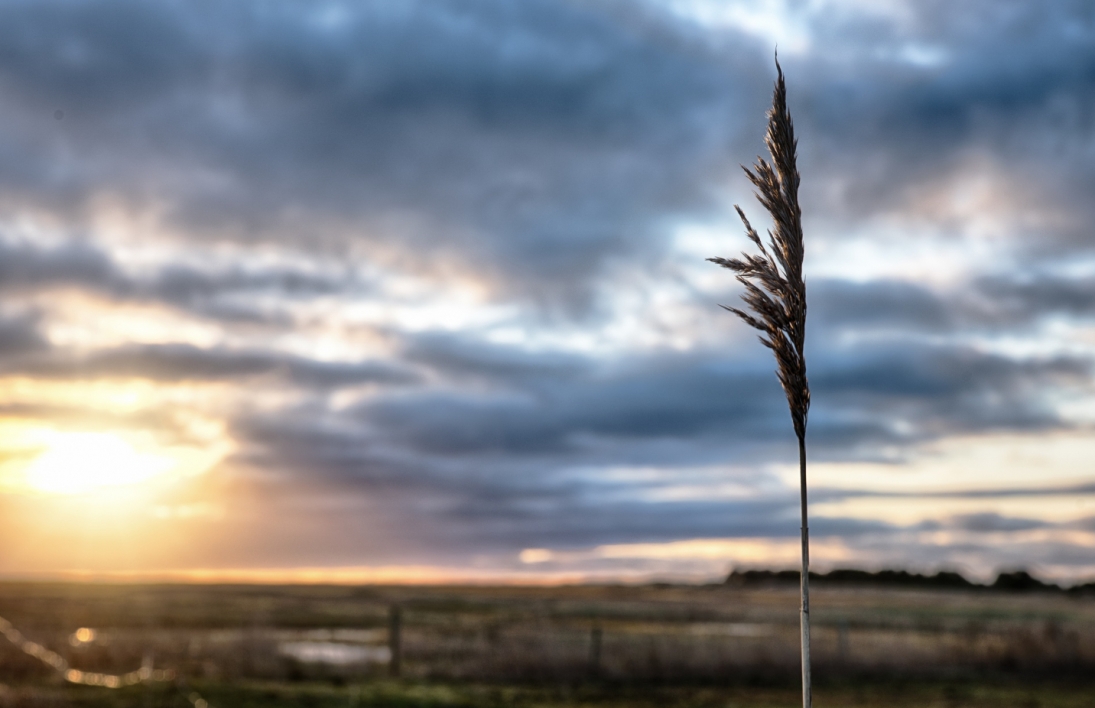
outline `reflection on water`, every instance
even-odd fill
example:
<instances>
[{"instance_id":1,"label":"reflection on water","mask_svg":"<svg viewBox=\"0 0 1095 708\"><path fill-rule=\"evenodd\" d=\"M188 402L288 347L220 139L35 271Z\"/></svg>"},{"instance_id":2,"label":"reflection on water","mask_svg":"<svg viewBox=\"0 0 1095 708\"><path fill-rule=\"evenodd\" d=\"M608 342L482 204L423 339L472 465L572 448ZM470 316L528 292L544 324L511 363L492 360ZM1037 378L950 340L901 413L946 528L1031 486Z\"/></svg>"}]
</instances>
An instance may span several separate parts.
<instances>
[{"instance_id":1,"label":"reflection on water","mask_svg":"<svg viewBox=\"0 0 1095 708\"><path fill-rule=\"evenodd\" d=\"M319 629L287 631L282 631L277 633L278 638L285 642L298 641L351 643L382 644L387 641L387 629L359 629L339 628L337 629Z\"/></svg>"},{"instance_id":2,"label":"reflection on water","mask_svg":"<svg viewBox=\"0 0 1095 708\"><path fill-rule=\"evenodd\" d=\"M366 646L325 641L297 641L280 643L278 647L279 653L307 663L321 663L337 665L345 665L359 663L387 663L390 659L389 647L383 646Z\"/></svg>"},{"instance_id":3,"label":"reflection on water","mask_svg":"<svg viewBox=\"0 0 1095 708\"><path fill-rule=\"evenodd\" d=\"M689 629L689 633L696 635L702 635L741 637L765 637L775 635L779 627L770 624L750 623L743 623L709 622L707 623L693 623Z\"/></svg>"}]
</instances>

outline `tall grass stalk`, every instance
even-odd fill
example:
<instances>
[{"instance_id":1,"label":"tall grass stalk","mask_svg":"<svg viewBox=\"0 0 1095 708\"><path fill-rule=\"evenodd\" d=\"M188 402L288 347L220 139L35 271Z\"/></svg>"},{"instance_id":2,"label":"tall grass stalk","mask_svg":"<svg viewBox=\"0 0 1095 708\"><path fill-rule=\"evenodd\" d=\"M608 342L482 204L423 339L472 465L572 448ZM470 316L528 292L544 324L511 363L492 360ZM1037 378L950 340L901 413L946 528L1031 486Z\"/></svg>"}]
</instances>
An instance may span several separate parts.
<instances>
[{"instance_id":1,"label":"tall grass stalk","mask_svg":"<svg viewBox=\"0 0 1095 708\"><path fill-rule=\"evenodd\" d=\"M809 551L805 436L810 400L804 352L806 313L806 294L802 271L804 253L798 190L800 178L796 164L796 141L791 117L787 109L784 76L777 59L777 75L765 142L771 157L771 163L759 157L753 169L742 167L756 189L756 197L773 219L774 231L768 231L769 243L767 248L739 206L735 208L744 225L748 238L759 248L759 254L743 253L741 259L712 258L708 260L733 271L746 290L742 297L749 311L723 306L761 333L760 341L774 352L777 363L777 375L786 395L799 446L801 523L801 603L800 616L803 707L811 707L809 586Z\"/></svg>"}]
</instances>

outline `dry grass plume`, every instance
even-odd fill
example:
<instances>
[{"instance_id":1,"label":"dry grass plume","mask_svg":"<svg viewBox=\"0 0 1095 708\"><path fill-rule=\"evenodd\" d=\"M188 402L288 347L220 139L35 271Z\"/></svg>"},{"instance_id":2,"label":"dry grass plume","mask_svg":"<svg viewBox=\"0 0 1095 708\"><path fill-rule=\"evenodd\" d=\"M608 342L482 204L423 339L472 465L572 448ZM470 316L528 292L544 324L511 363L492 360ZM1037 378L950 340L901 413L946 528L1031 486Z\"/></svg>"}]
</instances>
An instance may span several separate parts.
<instances>
[{"instance_id":1,"label":"dry grass plume","mask_svg":"<svg viewBox=\"0 0 1095 708\"><path fill-rule=\"evenodd\" d=\"M811 707L809 587L809 556L805 436L810 402L804 347L807 305L805 284L802 273L804 251L798 191L800 179L796 163L797 143L787 105L784 77L777 58L777 76L765 142L771 157L771 163L759 157L753 169L742 167L756 189L756 197L772 217L775 231L769 231L767 248L740 208L735 208L745 227L747 237L760 249L758 254L743 253L740 259L711 258L707 259L733 271L746 290L742 297L748 310L722 306L762 333L759 340L774 352L777 363L777 375L785 392L799 445L802 555L800 612L803 699L804 708Z\"/></svg>"}]
</instances>

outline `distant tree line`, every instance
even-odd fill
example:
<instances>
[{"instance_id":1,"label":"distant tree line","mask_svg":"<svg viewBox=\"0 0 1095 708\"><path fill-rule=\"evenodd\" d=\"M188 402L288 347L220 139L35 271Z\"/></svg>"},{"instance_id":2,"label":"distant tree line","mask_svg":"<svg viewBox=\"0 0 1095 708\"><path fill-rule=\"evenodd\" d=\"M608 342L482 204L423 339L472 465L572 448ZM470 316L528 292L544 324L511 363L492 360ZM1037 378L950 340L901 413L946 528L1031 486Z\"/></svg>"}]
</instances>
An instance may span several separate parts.
<instances>
[{"instance_id":1,"label":"distant tree line","mask_svg":"<svg viewBox=\"0 0 1095 708\"><path fill-rule=\"evenodd\" d=\"M937 589L995 590L1017 592L1042 591L1061 592L1072 594L1095 594L1095 582L1064 587L1054 583L1044 582L1024 570L1000 573L992 584L981 584L972 582L959 573L951 571L941 571L931 575L914 573L904 570L883 570L875 572L855 569L837 569L827 573L810 572L810 581L817 581L823 585L853 585ZM747 587L779 584L798 584L800 580L800 570L735 570L725 580L726 585Z\"/></svg>"}]
</instances>

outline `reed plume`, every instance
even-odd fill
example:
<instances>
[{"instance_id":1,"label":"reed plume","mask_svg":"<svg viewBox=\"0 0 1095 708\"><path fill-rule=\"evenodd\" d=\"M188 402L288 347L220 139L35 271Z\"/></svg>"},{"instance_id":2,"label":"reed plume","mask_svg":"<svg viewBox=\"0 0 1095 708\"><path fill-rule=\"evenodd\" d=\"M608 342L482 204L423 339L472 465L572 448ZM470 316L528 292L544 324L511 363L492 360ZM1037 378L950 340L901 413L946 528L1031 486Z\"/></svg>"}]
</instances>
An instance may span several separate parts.
<instances>
[{"instance_id":1,"label":"reed plume","mask_svg":"<svg viewBox=\"0 0 1095 708\"><path fill-rule=\"evenodd\" d=\"M760 341L773 351L777 364L776 373L785 392L799 445L802 555L800 624L801 628L803 707L811 708L811 692L809 643L809 555L805 437L810 400L804 351L806 312L806 294L802 271L804 253L798 190L800 178L796 164L796 140L791 117L787 108L784 75L776 58L777 75L765 142L771 157L771 163L758 156L754 169L742 167L756 191L755 196L772 218L774 231L768 231L769 243L767 248L739 206L734 206L744 225L747 237L759 248L759 254L743 253L741 259L712 258L708 260L733 271L746 290L742 297L749 311L722 305L760 333Z\"/></svg>"}]
</instances>

